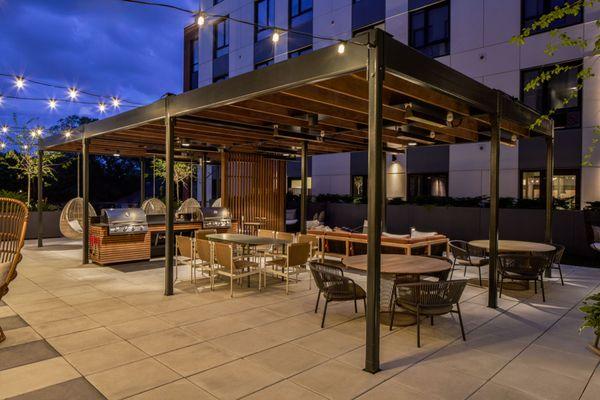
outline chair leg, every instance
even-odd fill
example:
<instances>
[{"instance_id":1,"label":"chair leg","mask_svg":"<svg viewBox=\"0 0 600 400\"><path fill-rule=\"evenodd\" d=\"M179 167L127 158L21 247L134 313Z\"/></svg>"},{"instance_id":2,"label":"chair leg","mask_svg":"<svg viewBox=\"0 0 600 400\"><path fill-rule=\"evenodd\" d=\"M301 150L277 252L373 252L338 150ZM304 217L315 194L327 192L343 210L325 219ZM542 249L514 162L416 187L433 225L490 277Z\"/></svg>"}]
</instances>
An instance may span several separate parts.
<instances>
[{"instance_id":1,"label":"chair leg","mask_svg":"<svg viewBox=\"0 0 600 400\"><path fill-rule=\"evenodd\" d=\"M431 316L430 317L430 322L431 326L434 326L434 319L433 315Z\"/></svg>"},{"instance_id":2,"label":"chair leg","mask_svg":"<svg viewBox=\"0 0 600 400\"><path fill-rule=\"evenodd\" d=\"M534 294L537 294L537 280L538 279L534 280Z\"/></svg>"},{"instance_id":3,"label":"chair leg","mask_svg":"<svg viewBox=\"0 0 600 400\"><path fill-rule=\"evenodd\" d=\"M500 285L499 294L499 298L501 298L503 286L504 275L501 275Z\"/></svg>"},{"instance_id":4,"label":"chair leg","mask_svg":"<svg viewBox=\"0 0 600 400\"><path fill-rule=\"evenodd\" d=\"M456 259L454 259L451 266L451 270L449 278L449 280L452 280L453 273L455 268L456 263Z\"/></svg>"},{"instance_id":5,"label":"chair leg","mask_svg":"<svg viewBox=\"0 0 600 400\"><path fill-rule=\"evenodd\" d=\"M480 287L484 286L482 284L482 278L481 267L478 267L479 273L479 281Z\"/></svg>"},{"instance_id":6,"label":"chair leg","mask_svg":"<svg viewBox=\"0 0 600 400\"><path fill-rule=\"evenodd\" d=\"M1 327L0 328L0 343L2 343L6 338L6 337Z\"/></svg>"},{"instance_id":7,"label":"chair leg","mask_svg":"<svg viewBox=\"0 0 600 400\"><path fill-rule=\"evenodd\" d=\"M366 309L367 305L366 302L366 298L363 298L364 311L366 315Z\"/></svg>"},{"instance_id":8,"label":"chair leg","mask_svg":"<svg viewBox=\"0 0 600 400\"><path fill-rule=\"evenodd\" d=\"M544 276L540 275L540 284L542 295L543 302L545 302L545 293L543 277Z\"/></svg>"},{"instance_id":9,"label":"chair leg","mask_svg":"<svg viewBox=\"0 0 600 400\"><path fill-rule=\"evenodd\" d=\"M466 264L464 267L464 272L463 276L466 276L467 268Z\"/></svg>"},{"instance_id":10,"label":"chair leg","mask_svg":"<svg viewBox=\"0 0 600 400\"><path fill-rule=\"evenodd\" d=\"M354 303L355 313L358 313L357 306L357 301L358 300L354 299Z\"/></svg>"},{"instance_id":11,"label":"chair leg","mask_svg":"<svg viewBox=\"0 0 600 400\"><path fill-rule=\"evenodd\" d=\"M561 265L560 263L557 263L558 268L561 282L561 285L564 286L564 282L563 277Z\"/></svg>"},{"instance_id":12,"label":"chair leg","mask_svg":"<svg viewBox=\"0 0 600 400\"><path fill-rule=\"evenodd\" d=\"M324 305L324 310L322 318L321 329L322 327L323 329L326 316L327 308L329 300L326 300L325 307Z\"/></svg>"},{"instance_id":13,"label":"chair leg","mask_svg":"<svg viewBox=\"0 0 600 400\"><path fill-rule=\"evenodd\" d=\"M462 315L460 309L459 303L457 303L457 311L459 318L459 320L463 341L466 341L466 337L464 329L464 327L462 319Z\"/></svg>"},{"instance_id":14,"label":"chair leg","mask_svg":"<svg viewBox=\"0 0 600 400\"><path fill-rule=\"evenodd\" d=\"M233 287L234 281L233 276L230 276L230 297L233 298Z\"/></svg>"},{"instance_id":15,"label":"chair leg","mask_svg":"<svg viewBox=\"0 0 600 400\"><path fill-rule=\"evenodd\" d=\"M420 310L418 305L417 308L417 329L417 345L419 349L421 347L420 342Z\"/></svg>"},{"instance_id":16,"label":"chair leg","mask_svg":"<svg viewBox=\"0 0 600 400\"><path fill-rule=\"evenodd\" d=\"M390 319L390 323L389 330L392 331L393 327L395 312L395 302L394 300L390 309L390 314L391 312Z\"/></svg>"},{"instance_id":17,"label":"chair leg","mask_svg":"<svg viewBox=\"0 0 600 400\"><path fill-rule=\"evenodd\" d=\"M318 292L316 304L315 309L315 313L317 313L320 299L321 291L320 289Z\"/></svg>"}]
</instances>

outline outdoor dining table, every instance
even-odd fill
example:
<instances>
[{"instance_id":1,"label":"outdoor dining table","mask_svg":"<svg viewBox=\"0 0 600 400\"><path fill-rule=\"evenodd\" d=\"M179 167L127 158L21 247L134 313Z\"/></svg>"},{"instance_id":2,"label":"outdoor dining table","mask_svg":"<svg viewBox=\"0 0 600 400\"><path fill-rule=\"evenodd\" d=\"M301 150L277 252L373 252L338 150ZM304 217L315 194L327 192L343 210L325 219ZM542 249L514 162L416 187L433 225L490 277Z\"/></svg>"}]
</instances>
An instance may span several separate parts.
<instances>
[{"instance_id":1,"label":"outdoor dining table","mask_svg":"<svg viewBox=\"0 0 600 400\"><path fill-rule=\"evenodd\" d=\"M226 233L220 234L210 234L205 237L209 240L217 242L228 243L239 245L243 247L249 247L263 245L279 245L284 246L290 242L286 241L288 240L265 237L244 234Z\"/></svg>"},{"instance_id":2,"label":"outdoor dining table","mask_svg":"<svg viewBox=\"0 0 600 400\"><path fill-rule=\"evenodd\" d=\"M389 312L388 308L391 294L392 286L396 276L403 275L413 275L417 277L424 274L433 274L451 270L451 264L447 261L443 259L431 257L396 254L381 254L381 264L382 286L380 301L382 313L381 324L389 325ZM361 255L345 257L341 261L347 268L363 272L366 272L368 268L367 255ZM404 326L416 324L416 317L412 314L400 311L397 311L394 320L394 326Z\"/></svg>"}]
</instances>

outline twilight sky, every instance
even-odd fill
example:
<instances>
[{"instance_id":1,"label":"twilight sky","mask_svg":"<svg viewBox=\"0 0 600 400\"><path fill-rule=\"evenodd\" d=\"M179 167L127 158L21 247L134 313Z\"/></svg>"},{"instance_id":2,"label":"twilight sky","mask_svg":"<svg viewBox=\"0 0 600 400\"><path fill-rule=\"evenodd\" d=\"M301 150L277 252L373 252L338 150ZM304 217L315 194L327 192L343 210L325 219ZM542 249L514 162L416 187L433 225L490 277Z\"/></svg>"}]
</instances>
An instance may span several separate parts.
<instances>
[{"instance_id":1,"label":"twilight sky","mask_svg":"<svg viewBox=\"0 0 600 400\"><path fill-rule=\"evenodd\" d=\"M0 0L0 73L21 74L28 78L65 86L76 86L81 89L108 96L105 102L110 103L110 96L116 96L139 103L150 103L167 92L178 93L182 91L183 28L194 19L185 13L163 8L135 5L116 0ZM49 109L46 102L5 99L0 107L0 124L13 125L13 114L17 112L19 126L33 118L37 119L33 124L51 125L61 117L73 114L101 118L96 105L87 105L60 103L55 111ZM66 91L28 83L23 90L16 91L13 79L0 76L0 93L19 97L66 98ZM199 0L163 0L161 1L194 10L198 8ZM99 102L96 98L80 96L80 100ZM114 113L111 107L104 116Z\"/></svg>"}]
</instances>

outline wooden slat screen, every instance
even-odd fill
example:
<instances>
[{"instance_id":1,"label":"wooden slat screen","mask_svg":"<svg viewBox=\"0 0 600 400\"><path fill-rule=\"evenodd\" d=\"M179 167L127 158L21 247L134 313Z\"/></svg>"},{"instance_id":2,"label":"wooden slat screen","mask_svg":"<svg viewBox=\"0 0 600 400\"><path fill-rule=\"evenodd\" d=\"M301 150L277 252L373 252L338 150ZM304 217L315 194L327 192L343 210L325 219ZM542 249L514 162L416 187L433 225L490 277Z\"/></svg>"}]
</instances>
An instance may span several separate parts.
<instances>
[{"instance_id":1,"label":"wooden slat screen","mask_svg":"<svg viewBox=\"0 0 600 400\"><path fill-rule=\"evenodd\" d=\"M265 229L284 230L285 226L286 165L285 161L269 159L262 156L248 153L225 153L226 167L226 204L232 214L232 218L240 220L243 216L245 221L255 221L259 218L267 218L263 226Z\"/></svg>"}]
</instances>

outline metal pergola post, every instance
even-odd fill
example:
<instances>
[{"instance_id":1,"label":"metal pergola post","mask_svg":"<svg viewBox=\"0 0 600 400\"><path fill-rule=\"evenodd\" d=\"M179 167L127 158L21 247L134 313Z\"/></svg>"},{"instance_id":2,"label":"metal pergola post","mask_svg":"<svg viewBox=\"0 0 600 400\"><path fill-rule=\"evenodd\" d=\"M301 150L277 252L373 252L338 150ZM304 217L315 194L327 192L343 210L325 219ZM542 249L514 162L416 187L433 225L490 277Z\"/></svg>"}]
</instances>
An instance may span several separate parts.
<instances>
[{"instance_id":1,"label":"metal pergola post","mask_svg":"<svg viewBox=\"0 0 600 400\"><path fill-rule=\"evenodd\" d=\"M82 246L83 247L82 254L82 264L89 264L89 202L90 201L89 194L89 171L90 167L89 162L89 153L90 139L84 138L82 142L82 178L83 200L83 210L82 227L83 231Z\"/></svg>"},{"instance_id":2,"label":"metal pergola post","mask_svg":"<svg viewBox=\"0 0 600 400\"><path fill-rule=\"evenodd\" d=\"M37 180L37 206L38 228L37 236L38 242L38 247L43 247L43 214L42 210L43 194L43 161L44 153L43 149L38 151Z\"/></svg>"},{"instance_id":3,"label":"metal pergola post","mask_svg":"<svg viewBox=\"0 0 600 400\"><path fill-rule=\"evenodd\" d=\"M166 189L166 207L165 230L165 290L164 294L168 296L173 294L173 270L174 248L174 157L174 141L175 119L168 114L165 118L165 149L166 171L165 183Z\"/></svg>"},{"instance_id":4,"label":"metal pergola post","mask_svg":"<svg viewBox=\"0 0 600 400\"><path fill-rule=\"evenodd\" d=\"M300 231L302 234L306 234L307 206L307 186L308 164L308 142L303 140L301 148L301 178L300 209Z\"/></svg>"},{"instance_id":5,"label":"metal pergola post","mask_svg":"<svg viewBox=\"0 0 600 400\"><path fill-rule=\"evenodd\" d=\"M498 93L497 100L496 113L490 116L490 128L491 132L490 149L490 197L489 220L489 262L488 285L488 307L493 308L497 308L497 274L498 252L498 245L499 203L499 171L500 163L501 107L500 96Z\"/></svg>"},{"instance_id":6,"label":"metal pergola post","mask_svg":"<svg viewBox=\"0 0 600 400\"><path fill-rule=\"evenodd\" d=\"M382 179L382 158L383 150L382 131L383 127L382 108L382 96L384 72L384 32L378 29L369 32L368 71L367 69L369 98L368 113L368 230L367 256L368 260L367 279L366 341L365 371L375 373L380 370L379 349L380 340L379 336L380 328L380 301L381 255Z\"/></svg>"},{"instance_id":7,"label":"metal pergola post","mask_svg":"<svg viewBox=\"0 0 600 400\"><path fill-rule=\"evenodd\" d=\"M382 213L381 217L382 225L382 232L387 232L387 153L383 151L382 158Z\"/></svg>"},{"instance_id":8,"label":"metal pergola post","mask_svg":"<svg viewBox=\"0 0 600 400\"><path fill-rule=\"evenodd\" d=\"M145 160L142 156L140 159L140 208L145 200L146 195L145 194Z\"/></svg>"},{"instance_id":9,"label":"metal pergola post","mask_svg":"<svg viewBox=\"0 0 600 400\"><path fill-rule=\"evenodd\" d=\"M545 208L545 232L544 239L546 243L552 243L553 204L553 187L554 165L554 121L551 121L551 135L546 137L546 173ZM551 268L547 268L545 274L548 278L552 276L552 272Z\"/></svg>"},{"instance_id":10,"label":"metal pergola post","mask_svg":"<svg viewBox=\"0 0 600 400\"><path fill-rule=\"evenodd\" d=\"M206 198L207 194L207 190L206 186L207 184L206 179L207 181L207 160L206 153L202 154L201 165L202 184L201 189L201 203L202 207L206 207L207 203Z\"/></svg>"}]
</instances>

